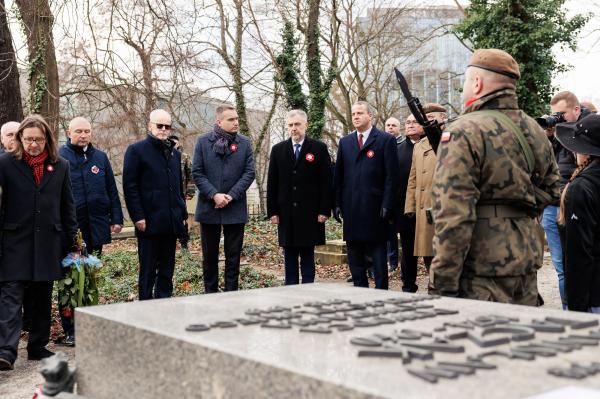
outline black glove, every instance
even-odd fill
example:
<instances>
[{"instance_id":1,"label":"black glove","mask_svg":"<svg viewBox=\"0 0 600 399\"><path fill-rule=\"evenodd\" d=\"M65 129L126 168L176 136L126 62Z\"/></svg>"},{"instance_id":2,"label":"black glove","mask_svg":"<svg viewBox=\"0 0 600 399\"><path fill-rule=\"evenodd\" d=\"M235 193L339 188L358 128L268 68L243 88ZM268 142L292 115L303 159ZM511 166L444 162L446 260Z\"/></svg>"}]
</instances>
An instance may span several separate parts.
<instances>
[{"instance_id":1,"label":"black glove","mask_svg":"<svg viewBox=\"0 0 600 399\"><path fill-rule=\"evenodd\" d=\"M392 211L386 208L381 208L380 215L381 218L388 222L392 220Z\"/></svg>"},{"instance_id":2,"label":"black glove","mask_svg":"<svg viewBox=\"0 0 600 399\"><path fill-rule=\"evenodd\" d=\"M406 213L405 216L406 218L411 220L414 219L415 219L415 213L413 212L409 212L411 213Z\"/></svg>"},{"instance_id":3,"label":"black glove","mask_svg":"<svg viewBox=\"0 0 600 399\"><path fill-rule=\"evenodd\" d=\"M342 222L342 212L340 207L336 207L334 211L334 218L337 222L341 224Z\"/></svg>"}]
</instances>

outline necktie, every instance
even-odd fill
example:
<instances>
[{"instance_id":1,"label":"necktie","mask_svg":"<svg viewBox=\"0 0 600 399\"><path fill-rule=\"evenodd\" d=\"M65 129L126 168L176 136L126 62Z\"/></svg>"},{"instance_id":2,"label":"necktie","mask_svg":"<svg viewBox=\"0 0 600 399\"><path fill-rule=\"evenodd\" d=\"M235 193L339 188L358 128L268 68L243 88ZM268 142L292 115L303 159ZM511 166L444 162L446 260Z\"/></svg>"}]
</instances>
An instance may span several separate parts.
<instances>
[{"instance_id":1,"label":"necktie","mask_svg":"<svg viewBox=\"0 0 600 399\"><path fill-rule=\"evenodd\" d=\"M364 144L363 141L363 134L361 134L363 133L359 134L358 142L359 148L360 149L362 149Z\"/></svg>"},{"instance_id":2,"label":"necktie","mask_svg":"<svg viewBox=\"0 0 600 399\"><path fill-rule=\"evenodd\" d=\"M300 144L296 144L294 145L295 149L294 153L295 159L296 160L298 160L300 152L300 148L301 146Z\"/></svg>"}]
</instances>

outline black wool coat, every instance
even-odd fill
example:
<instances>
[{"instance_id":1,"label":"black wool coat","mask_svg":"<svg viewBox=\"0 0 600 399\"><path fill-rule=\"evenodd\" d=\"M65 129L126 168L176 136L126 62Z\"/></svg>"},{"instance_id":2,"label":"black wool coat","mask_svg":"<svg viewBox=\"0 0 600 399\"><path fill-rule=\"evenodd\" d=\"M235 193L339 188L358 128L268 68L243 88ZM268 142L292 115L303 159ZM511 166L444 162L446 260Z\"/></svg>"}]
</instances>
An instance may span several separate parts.
<instances>
[{"instance_id":1,"label":"black wool coat","mask_svg":"<svg viewBox=\"0 0 600 399\"><path fill-rule=\"evenodd\" d=\"M7 153L0 156L0 185L2 189L1 219L2 229L0 264L0 281L52 281L62 278L61 262L67 251L73 244L77 229L77 223L73 201L68 162L60 157L56 163L46 163L40 187L36 186L31 168L22 160L15 159L11 154Z\"/></svg>"},{"instance_id":2,"label":"black wool coat","mask_svg":"<svg viewBox=\"0 0 600 399\"><path fill-rule=\"evenodd\" d=\"M600 307L600 248L597 244L600 240L600 163L596 161L585 169L569 184L565 200L565 223L563 247L565 255L565 288L567 296L567 302L569 310L586 312L591 307Z\"/></svg>"},{"instance_id":3,"label":"black wool coat","mask_svg":"<svg viewBox=\"0 0 600 399\"><path fill-rule=\"evenodd\" d=\"M397 152L399 165L398 172L399 177L398 182L398 189L397 200L395 210L395 218L397 231L401 232L408 231L415 226L415 218L410 219L404 215L404 211L408 187L408 183L412 162L414 144L410 139L406 138L397 144Z\"/></svg>"},{"instance_id":4,"label":"black wool coat","mask_svg":"<svg viewBox=\"0 0 600 399\"><path fill-rule=\"evenodd\" d=\"M302 145L298 161L295 160L292 141L291 139L279 143L273 147L270 158L267 187L267 209L269 218L274 215L279 216L278 234L279 238L279 245L284 247L324 245L325 241L325 223L318 223L318 215L330 216L333 195L331 183L332 179L331 161L326 145L319 141L306 137Z\"/></svg>"},{"instance_id":5,"label":"black wool coat","mask_svg":"<svg viewBox=\"0 0 600 399\"><path fill-rule=\"evenodd\" d=\"M168 151L159 140L149 134L145 139L130 145L127 149L124 157L123 178L123 188L126 205L133 223L142 220L146 220L146 231L142 232L136 229L136 237L148 237L160 235L169 235L182 236L186 233L184 223L187 218L187 211L184 199L181 172L181 154L172 148Z\"/></svg>"}]
</instances>

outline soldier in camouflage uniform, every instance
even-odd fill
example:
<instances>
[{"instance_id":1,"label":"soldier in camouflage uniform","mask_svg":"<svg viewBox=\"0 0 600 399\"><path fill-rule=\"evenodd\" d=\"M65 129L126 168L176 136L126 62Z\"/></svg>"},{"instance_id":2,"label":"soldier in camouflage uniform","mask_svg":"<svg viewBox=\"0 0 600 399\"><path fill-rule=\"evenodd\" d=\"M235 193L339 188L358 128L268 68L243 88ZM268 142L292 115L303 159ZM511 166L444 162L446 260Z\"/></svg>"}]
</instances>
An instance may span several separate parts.
<instances>
[{"instance_id":1,"label":"soldier in camouflage uniform","mask_svg":"<svg viewBox=\"0 0 600 399\"><path fill-rule=\"evenodd\" d=\"M559 174L550 145L544 133L535 121L518 108L515 84L520 77L518 64L510 55L498 49L476 50L466 71L463 95L466 101L464 113L442 134L433 184L435 234L433 243L435 256L430 271L429 293L490 301L530 305L538 305L537 270L542 266L543 250L540 226L536 219L546 205L559 203ZM519 129L527 144L519 144L517 130Z\"/></svg>"},{"instance_id":2,"label":"soldier in camouflage uniform","mask_svg":"<svg viewBox=\"0 0 600 399\"><path fill-rule=\"evenodd\" d=\"M183 152L183 148L177 136L173 135L168 138L175 143L175 147L181 154L181 171L183 191L185 200L191 200L194 196L196 187L192 176L191 167L191 158L188 153ZM189 227L186 220L185 222L186 235L179 239L182 248L187 250L189 239Z\"/></svg>"}]
</instances>

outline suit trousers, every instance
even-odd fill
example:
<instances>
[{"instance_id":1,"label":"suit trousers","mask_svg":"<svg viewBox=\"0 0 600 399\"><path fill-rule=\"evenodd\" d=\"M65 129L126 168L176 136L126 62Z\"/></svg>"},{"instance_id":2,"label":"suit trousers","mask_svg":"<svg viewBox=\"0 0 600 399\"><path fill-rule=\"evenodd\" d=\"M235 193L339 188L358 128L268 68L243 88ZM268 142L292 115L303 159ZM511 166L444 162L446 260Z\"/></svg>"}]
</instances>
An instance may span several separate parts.
<instances>
[{"instance_id":1,"label":"suit trousers","mask_svg":"<svg viewBox=\"0 0 600 399\"><path fill-rule=\"evenodd\" d=\"M51 319L51 302L53 286L53 281L43 282L11 281L0 282L0 357L4 358L12 363L16 360L19 340L22 327L22 310L24 295L27 286L31 297L31 308L29 309L31 317L31 323L27 348L28 352L33 353L38 352L48 344L50 335Z\"/></svg>"},{"instance_id":2,"label":"suit trousers","mask_svg":"<svg viewBox=\"0 0 600 399\"><path fill-rule=\"evenodd\" d=\"M172 296L173 286L173 279L175 260L175 255L177 236L173 235L158 235L147 237L138 237L138 254L140 266L138 285L139 291L139 300L145 300L159 298L167 298Z\"/></svg>"},{"instance_id":3,"label":"suit trousers","mask_svg":"<svg viewBox=\"0 0 600 399\"><path fill-rule=\"evenodd\" d=\"M369 265L367 259L368 255L372 260L373 271L375 283L375 288L380 289L388 289L387 252L387 241L381 242L347 242L348 256L348 260L354 286L363 287L369 287L367 272Z\"/></svg>"},{"instance_id":4,"label":"suit trousers","mask_svg":"<svg viewBox=\"0 0 600 399\"><path fill-rule=\"evenodd\" d=\"M389 227L389 235L387 243L387 252L388 262L391 269L395 269L398 265L398 235L395 224L391 224Z\"/></svg>"},{"instance_id":5,"label":"suit trousers","mask_svg":"<svg viewBox=\"0 0 600 399\"><path fill-rule=\"evenodd\" d=\"M415 222L414 219L403 228L400 232L400 241L402 252L400 264L401 268L401 279L403 283L402 290L404 292L409 292L413 293L418 291L418 287L416 283L417 271L417 257L413 256L415 239Z\"/></svg>"},{"instance_id":6,"label":"suit trousers","mask_svg":"<svg viewBox=\"0 0 600 399\"><path fill-rule=\"evenodd\" d=\"M314 246L308 246L304 247L284 247L285 284L286 285L294 285L299 283L299 265L302 278L302 283L313 283L315 278ZM300 257L300 265L298 263Z\"/></svg>"},{"instance_id":7,"label":"suit trousers","mask_svg":"<svg viewBox=\"0 0 600 399\"><path fill-rule=\"evenodd\" d=\"M240 260L243 243L244 230L245 224L229 224L225 225L215 224L209 224L201 223L201 238L203 258L203 274L205 289L205 293L213 293L218 292L218 270L219 248L220 238L222 229L224 238L225 266L224 276L225 278L225 291L238 291L240 266Z\"/></svg>"}]
</instances>

